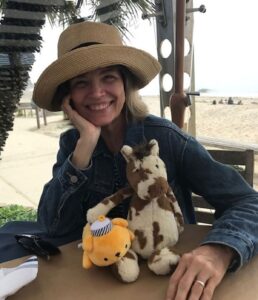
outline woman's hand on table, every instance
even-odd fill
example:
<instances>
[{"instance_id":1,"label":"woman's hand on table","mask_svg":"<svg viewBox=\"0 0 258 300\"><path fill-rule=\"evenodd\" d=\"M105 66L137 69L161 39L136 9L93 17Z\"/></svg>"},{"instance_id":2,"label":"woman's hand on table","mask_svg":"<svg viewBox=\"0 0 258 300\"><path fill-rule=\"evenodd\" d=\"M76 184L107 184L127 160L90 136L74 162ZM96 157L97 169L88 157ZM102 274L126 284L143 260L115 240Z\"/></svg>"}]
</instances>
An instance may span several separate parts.
<instances>
[{"instance_id":1,"label":"woman's hand on table","mask_svg":"<svg viewBox=\"0 0 258 300\"><path fill-rule=\"evenodd\" d=\"M217 244L208 244L199 247L189 253L183 254L175 271L170 278L167 293L166 300L211 300L215 289L219 284L223 278L235 254L234 250L226 246Z\"/></svg>"}]
</instances>

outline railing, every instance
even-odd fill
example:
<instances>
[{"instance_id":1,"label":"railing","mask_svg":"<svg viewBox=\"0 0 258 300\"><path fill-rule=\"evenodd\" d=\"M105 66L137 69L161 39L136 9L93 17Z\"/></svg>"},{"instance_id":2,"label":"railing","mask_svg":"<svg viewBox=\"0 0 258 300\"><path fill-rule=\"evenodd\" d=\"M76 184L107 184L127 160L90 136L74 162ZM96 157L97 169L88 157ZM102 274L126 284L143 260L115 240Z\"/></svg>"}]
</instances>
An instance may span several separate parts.
<instances>
[{"instance_id":1,"label":"railing","mask_svg":"<svg viewBox=\"0 0 258 300\"><path fill-rule=\"evenodd\" d=\"M33 112L35 111L36 118L37 124L37 128L40 128L40 117L41 113L42 113L44 125L47 125L46 111L43 109L39 109L38 106L31 102L23 102L19 103L17 108L18 112L18 114L22 114L25 116L27 116L27 112L31 115L29 116L33 116Z\"/></svg>"}]
</instances>

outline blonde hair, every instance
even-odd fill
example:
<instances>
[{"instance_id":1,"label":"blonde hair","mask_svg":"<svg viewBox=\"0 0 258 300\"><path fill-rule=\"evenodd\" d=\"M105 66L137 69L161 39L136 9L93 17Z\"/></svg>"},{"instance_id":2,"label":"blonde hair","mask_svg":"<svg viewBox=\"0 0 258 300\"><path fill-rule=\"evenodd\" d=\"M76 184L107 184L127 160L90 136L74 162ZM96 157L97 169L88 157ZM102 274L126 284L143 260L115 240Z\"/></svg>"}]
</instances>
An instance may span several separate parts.
<instances>
[{"instance_id":1,"label":"blonde hair","mask_svg":"<svg viewBox=\"0 0 258 300\"><path fill-rule=\"evenodd\" d=\"M139 120L143 120L149 114L149 110L148 107L143 101L140 95L139 96L139 91L135 84L134 85L134 80L133 76L127 69L123 67L121 71L124 83L125 92L126 104L126 115L127 121L130 121L135 122Z\"/></svg>"}]
</instances>

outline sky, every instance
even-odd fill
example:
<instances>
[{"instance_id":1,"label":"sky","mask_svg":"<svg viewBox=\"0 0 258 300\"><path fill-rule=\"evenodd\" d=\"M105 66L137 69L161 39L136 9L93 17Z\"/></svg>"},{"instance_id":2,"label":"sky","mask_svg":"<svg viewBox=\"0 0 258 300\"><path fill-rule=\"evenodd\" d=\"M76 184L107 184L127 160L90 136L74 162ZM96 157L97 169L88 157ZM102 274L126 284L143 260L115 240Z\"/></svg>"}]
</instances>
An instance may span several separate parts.
<instances>
[{"instance_id":1,"label":"sky","mask_svg":"<svg viewBox=\"0 0 258 300\"><path fill-rule=\"evenodd\" d=\"M196 90L206 90L209 95L230 96L258 96L258 41L257 37L258 21L257 15L258 7L258 0L194 0L194 7L198 7L203 3L207 10L205 14L197 12L194 15L194 42L195 64L195 80ZM47 23L42 31L42 35L44 42L40 53L36 53L36 61L30 73L32 83L34 83L45 68L56 59L57 53L56 48L58 37L64 28L57 27L52 28ZM148 21L139 19L136 24L130 27L132 36L127 44L140 48L148 52L157 57L156 50L156 41L155 26ZM157 76L148 86L140 92L144 95L159 95L159 81Z\"/></svg>"}]
</instances>

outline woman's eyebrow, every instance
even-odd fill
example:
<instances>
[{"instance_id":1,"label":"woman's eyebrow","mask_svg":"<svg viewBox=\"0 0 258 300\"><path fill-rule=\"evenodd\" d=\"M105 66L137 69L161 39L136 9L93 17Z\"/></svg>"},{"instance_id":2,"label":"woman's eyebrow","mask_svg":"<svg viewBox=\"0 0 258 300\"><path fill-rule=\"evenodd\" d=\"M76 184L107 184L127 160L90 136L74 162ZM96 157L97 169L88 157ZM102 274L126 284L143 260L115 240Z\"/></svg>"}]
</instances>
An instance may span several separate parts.
<instances>
[{"instance_id":1,"label":"woman's eyebrow","mask_svg":"<svg viewBox=\"0 0 258 300\"><path fill-rule=\"evenodd\" d=\"M107 67L103 69L102 69L100 73L102 74L106 72L115 71L117 71L117 68L112 66L108 67Z\"/></svg>"},{"instance_id":2,"label":"woman's eyebrow","mask_svg":"<svg viewBox=\"0 0 258 300\"><path fill-rule=\"evenodd\" d=\"M86 79L86 76L82 74L83 75L79 75L75 77L72 79L71 80L71 81L75 80Z\"/></svg>"}]
</instances>

